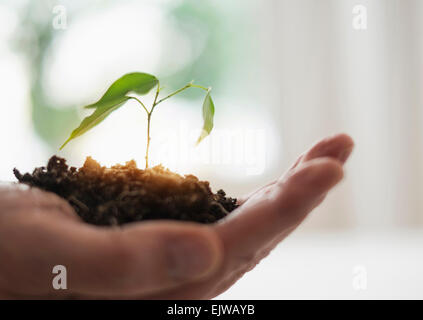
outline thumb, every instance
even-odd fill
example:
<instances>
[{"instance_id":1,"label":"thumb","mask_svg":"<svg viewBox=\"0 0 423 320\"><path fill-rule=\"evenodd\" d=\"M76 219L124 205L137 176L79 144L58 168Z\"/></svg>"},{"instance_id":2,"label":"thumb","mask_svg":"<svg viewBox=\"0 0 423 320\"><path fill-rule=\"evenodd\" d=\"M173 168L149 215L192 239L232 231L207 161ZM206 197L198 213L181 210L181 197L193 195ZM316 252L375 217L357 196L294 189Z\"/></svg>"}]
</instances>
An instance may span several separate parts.
<instances>
[{"instance_id":1,"label":"thumb","mask_svg":"<svg viewBox=\"0 0 423 320\"><path fill-rule=\"evenodd\" d=\"M216 270L221 263L223 254L220 242L215 233L209 228L192 224L169 222L149 222L131 226L97 237L98 243L93 245L90 251L97 252L94 257L90 258L92 252L86 251L85 260L73 260L78 271L75 275L75 284L77 291L90 294L104 294L108 296L121 295L143 295L168 289L189 282L205 278ZM92 275L93 271L102 276L95 279ZM70 256L70 259L79 258Z\"/></svg>"},{"instance_id":2,"label":"thumb","mask_svg":"<svg viewBox=\"0 0 423 320\"><path fill-rule=\"evenodd\" d=\"M137 295L141 296L162 291L189 282L204 278L212 273L220 266L222 259L222 246L214 231L207 227L194 224L171 222L146 222L113 229L101 228L76 221L65 219L60 215L46 214L44 220L41 214L35 219L6 230L19 230L19 234L26 234L14 243L14 249L24 255L26 263L22 263L20 255L15 257L17 261L9 261L9 264L14 266L9 278L18 292L27 291L28 281L31 282L32 294L58 294L51 286L51 272L53 266L62 265L66 266L68 277L67 281L68 289L61 294L104 297L113 297ZM14 236L1 234L0 239L4 236Z\"/></svg>"}]
</instances>

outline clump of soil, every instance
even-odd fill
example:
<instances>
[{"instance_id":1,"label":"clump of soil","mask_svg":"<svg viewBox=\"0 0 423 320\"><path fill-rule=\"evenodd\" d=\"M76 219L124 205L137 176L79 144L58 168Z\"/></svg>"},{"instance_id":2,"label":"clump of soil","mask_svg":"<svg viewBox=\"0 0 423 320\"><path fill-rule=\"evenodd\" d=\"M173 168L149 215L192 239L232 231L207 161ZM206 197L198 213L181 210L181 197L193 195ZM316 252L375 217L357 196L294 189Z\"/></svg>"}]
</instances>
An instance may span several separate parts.
<instances>
[{"instance_id":1,"label":"clump of soil","mask_svg":"<svg viewBox=\"0 0 423 320\"><path fill-rule=\"evenodd\" d=\"M224 217L237 207L235 199L226 196L224 191L220 190L215 194L210 190L209 182L200 180L192 175L182 176L172 172L160 165L143 170L137 168L135 161L130 161L123 165L116 165L109 168L103 167L97 162L88 156L82 168L68 167L65 159L54 156L49 160L47 167L36 168L32 174L22 174L15 168L14 173L19 182L48 191L55 193L68 201L83 220L96 225L119 225L131 222L155 219L169 219L207 223L212 223Z\"/></svg>"}]
</instances>

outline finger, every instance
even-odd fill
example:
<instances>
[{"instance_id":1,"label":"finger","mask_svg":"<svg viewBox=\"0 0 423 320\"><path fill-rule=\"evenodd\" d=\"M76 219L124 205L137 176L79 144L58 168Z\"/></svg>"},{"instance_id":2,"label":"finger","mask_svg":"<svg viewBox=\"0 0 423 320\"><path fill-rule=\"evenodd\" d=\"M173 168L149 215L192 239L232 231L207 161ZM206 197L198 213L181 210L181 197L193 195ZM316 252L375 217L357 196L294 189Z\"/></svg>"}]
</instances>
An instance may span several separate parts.
<instances>
[{"instance_id":1,"label":"finger","mask_svg":"<svg viewBox=\"0 0 423 320\"><path fill-rule=\"evenodd\" d=\"M17 267L7 270L15 287L31 287L29 294L43 292L47 294L55 293L51 286L53 265L62 265L66 267L68 278L68 289L63 294L92 295L103 297L110 297L136 294L143 295L174 287L181 284L204 278L218 268L222 258L222 246L215 233L209 228L195 224L168 222L147 222L114 229L100 228L81 223L62 223L63 219L56 219L50 214L51 219L27 222L15 227L21 234L13 244L9 243L8 264ZM0 234L0 240L13 238L10 231ZM0 244L0 253L4 250Z\"/></svg>"},{"instance_id":2,"label":"finger","mask_svg":"<svg viewBox=\"0 0 423 320\"><path fill-rule=\"evenodd\" d=\"M289 169L288 171L293 169L297 167L299 163L300 164L301 163L304 157L304 153L300 155L294 163Z\"/></svg>"},{"instance_id":3,"label":"finger","mask_svg":"<svg viewBox=\"0 0 423 320\"><path fill-rule=\"evenodd\" d=\"M217 234L221 236L225 251L224 263L215 276L194 286L190 285L153 297L169 299L186 299L211 298L224 291L259 261L266 256L274 245L291 231L300 223L306 214L314 205L320 195L326 192L342 177L342 170L338 161L328 158L311 161L302 165L284 181L280 181L275 185L259 192L251 198L241 207L234 212L224 221L215 225Z\"/></svg>"},{"instance_id":4,"label":"finger","mask_svg":"<svg viewBox=\"0 0 423 320\"><path fill-rule=\"evenodd\" d=\"M251 197L258 192L271 186L276 183L277 180L273 180L273 181L267 184L252 192L237 199L237 205L241 206L242 205Z\"/></svg>"},{"instance_id":5,"label":"finger","mask_svg":"<svg viewBox=\"0 0 423 320\"><path fill-rule=\"evenodd\" d=\"M9 222L12 220L17 219L28 218L29 211L31 215L43 214L52 212L56 213L59 212L61 216L69 218L78 221L82 221L67 201L55 194L50 192L45 192L40 189L17 183L2 183L0 186L0 221L5 218Z\"/></svg>"},{"instance_id":6,"label":"finger","mask_svg":"<svg viewBox=\"0 0 423 320\"><path fill-rule=\"evenodd\" d=\"M298 165L307 161L321 157L330 157L338 160L342 163L345 163L352 151L354 147L354 143L351 137L344 133L331 136L321 140L313 145L310 149L297 158L297 159L288 171L295 169ZM247 195L242 197L238 200L238 204L241 205L257 192L270 186L274 184L278 180L275 180L261 188Z\"/></svg>"},{"instance_id":7,"label":"finger","mask_svg":"<svg viewBox=\"0 0 423 320\"><path fill-rule=\"evenodd\" d=\"M263 254L263 249L276 238L280 238L281 234L288 235L299 224L321 199L322 195L326 193L342 179L343 173L342 167L340 162L331 158L319 158L302 163L285 177L272 186L259 192L252 197L242 206L235 211L224 221L216 226L218 234L222 237L226 256L234 256L247 261L254 260L255 256Z\"/></svg>"},{"instance_id":8,"label":"finger","mask_svg":"<svg viewBox=\"0 0 423 320\"><path fill-rule=\"evenodd\" d=\"M341 161L327 157L322 159L312 160L309 154L309 161L305 163L301 161L306 153L296 161L300 168L295 166L282 178L262 188L250 196L243 205L234 212L225 220L215 225L217 233L221 236L225 249L225 256L222 268L211 278L198 284L185 286L155 297L169 299L211 298L224 291L270 252L272 248L292 231L304 218L310 210L321 201L323 195L342 178ZM326 143L329 143L338 139L329 139ZM337 155L332 151L329 155Z\"/></svg>"},{"instance_id":9,"label":"finger","mask_svg":"<svg viewBox=\"0 0 423 320\"><path fill-rule=\"evenodd\" d=\"M354 146L354 142L350 136L342 133L343 134L337 134L333 136L323 139L318 142L312 147L303 155L298 163L303 163L307 161L321 157L330 157L336 159L342 163L345 163L352 151Z\"/></svg>"}]
</instances>

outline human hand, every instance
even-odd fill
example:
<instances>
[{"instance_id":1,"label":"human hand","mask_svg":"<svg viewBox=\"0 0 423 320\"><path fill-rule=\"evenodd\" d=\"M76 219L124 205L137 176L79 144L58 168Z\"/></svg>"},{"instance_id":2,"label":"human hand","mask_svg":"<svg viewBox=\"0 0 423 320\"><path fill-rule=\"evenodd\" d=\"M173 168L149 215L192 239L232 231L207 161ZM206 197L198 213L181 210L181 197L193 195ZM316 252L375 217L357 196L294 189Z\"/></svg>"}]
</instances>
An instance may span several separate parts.
<instances>
[{"instance_id":1,"label":"human hand","mask_svg":"<svg viewBox=\"0 0 423 320\"><path fill-rule=\"evenodd\" d=\"M251 194L240 201L241 205L226 218L213 225L201 225L193 223L168 221L151 221L129 224L122 227L98 227L84 223L64 200L53 194L19 185L0 185L0 298L68 298L79 299L114 298L149 299L207 299L215 297L226 290L246 272L250 270L302 222L309 212L322 202L327 192L341 180L343 175L342 167L353 149L353 142L350 137L342 134L322 140L301 156L296 162L281 178ZM67 290L55 290L52 286L52 270L55 265L64 265L67 270Z\"/></svg>"}]
</instances>

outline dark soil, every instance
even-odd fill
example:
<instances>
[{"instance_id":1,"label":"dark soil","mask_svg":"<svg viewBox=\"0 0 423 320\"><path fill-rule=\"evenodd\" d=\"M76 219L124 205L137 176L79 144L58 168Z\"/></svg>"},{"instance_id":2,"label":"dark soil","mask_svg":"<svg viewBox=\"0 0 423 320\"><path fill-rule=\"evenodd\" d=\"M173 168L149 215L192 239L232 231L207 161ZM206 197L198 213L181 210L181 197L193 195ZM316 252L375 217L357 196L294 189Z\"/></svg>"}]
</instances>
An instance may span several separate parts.
<instances>
[{"instance_id":1,"label":"dark soil","mask_svg":"<svg viewBox=\"0 0 423 320\"><path fill-rule=\"evenodd\" d=\"M84 166L78 169L67 165L65 159L54 156L49 160L47 167L36 168L32 174L27 173L22 175L16 168L14 173L19 182L48 191L55 193L68 201L83 220L96 225L119 225L131 222L155 219L168 219L199 222L200 223L212 223L224 217L237 207L235 199L226 196L224 191L220 190L215 194L210 190L209 182L200 180L192 175L182 176L172 172L160 165L155 167L143 170L137 168L135 161L130 161L123 165L116 165L110 168L103 167L89 156L86 160Z\"/></svg>"}]
</instances>

